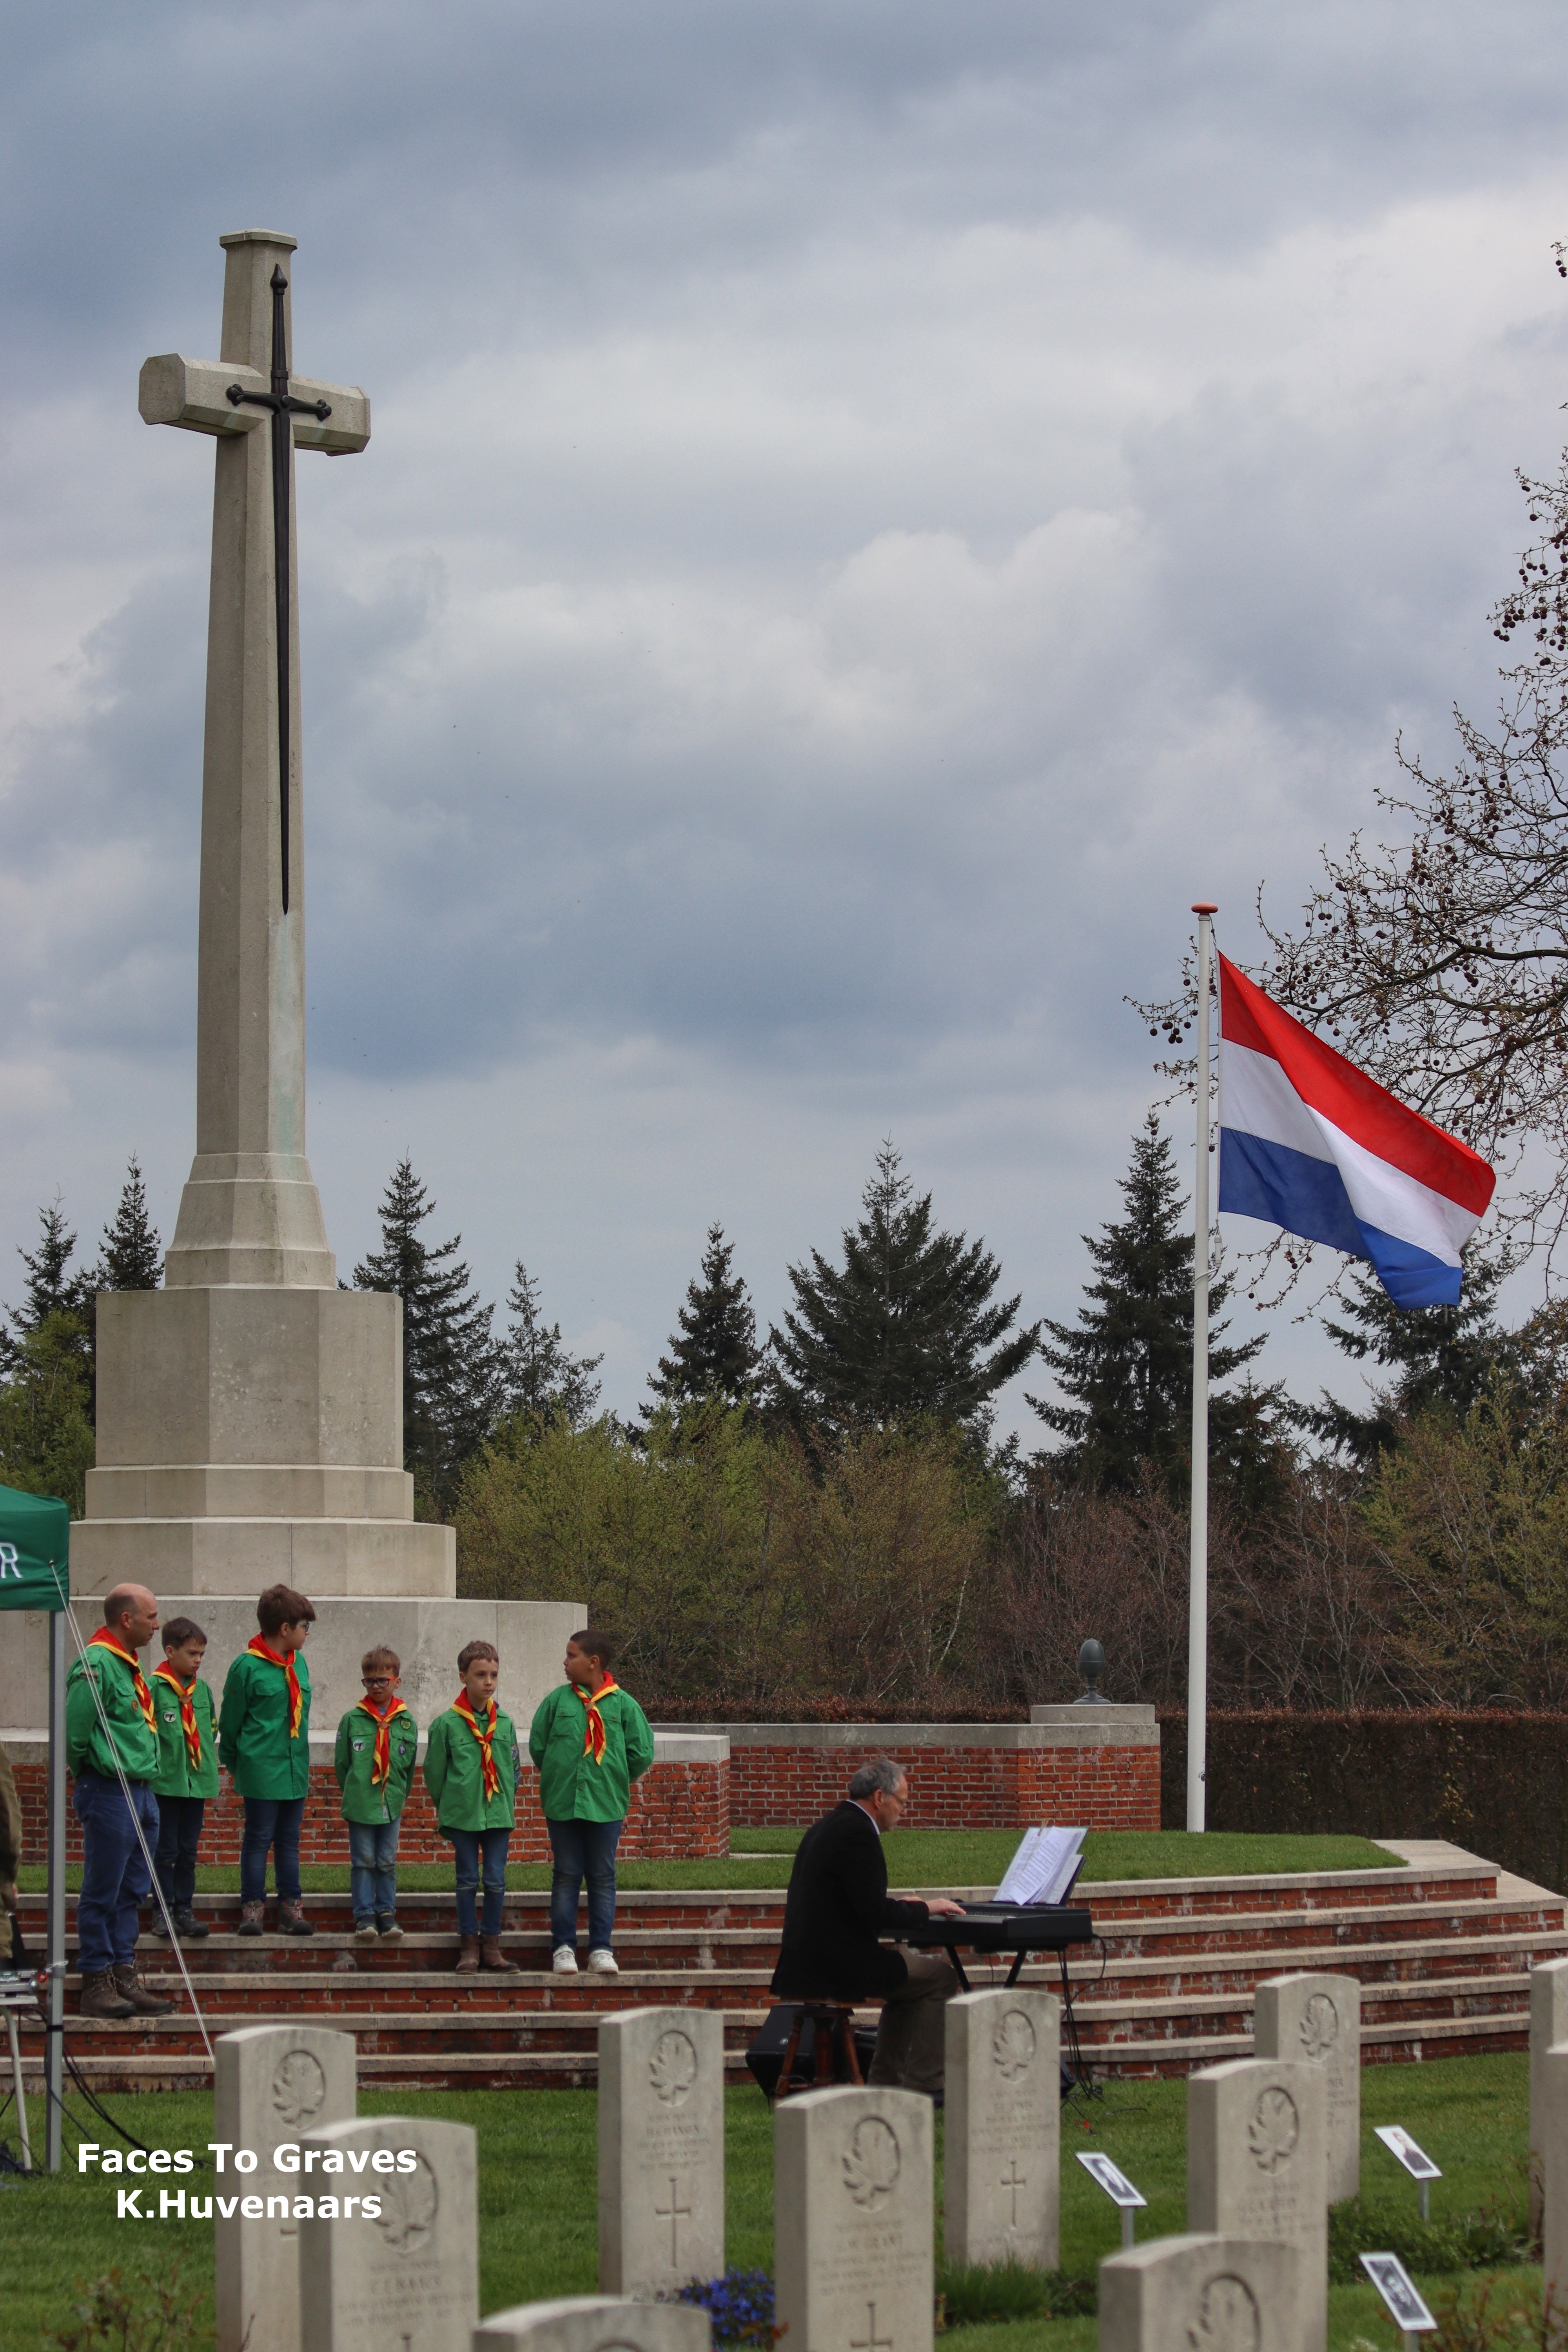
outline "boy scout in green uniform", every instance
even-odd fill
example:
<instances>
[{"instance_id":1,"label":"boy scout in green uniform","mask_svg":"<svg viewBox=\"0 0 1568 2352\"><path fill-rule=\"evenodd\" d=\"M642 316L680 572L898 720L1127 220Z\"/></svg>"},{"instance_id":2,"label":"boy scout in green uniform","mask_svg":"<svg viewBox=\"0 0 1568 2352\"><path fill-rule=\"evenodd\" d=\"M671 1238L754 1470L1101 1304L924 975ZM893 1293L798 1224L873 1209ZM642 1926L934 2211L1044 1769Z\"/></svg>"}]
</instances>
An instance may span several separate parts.
<instances>
[{"instance_id":1,"label":"boy scout in green uniform","mask_svg":"<svg viewBox=\"0 0 1568 2352\"><path fill-rule=\"evenodd\" d=\"M194 1939L205 1938L210 1931L193 1913L196 1854L207 1801L219 1792L214 1701L210 1686L199 1677L207 1640L203 1629L189 1618L176 1617L162 1625L163 1661L151 1678L159 1741L159 1767L153 1784L159 1804L159 1833L155 1856L156 1877L176 1934ZM169 1934L162 1908L153 1922L154 1934Z\"/></svg>"},{"instance_id":2,"label":"boy scout in green uniform","mask_svg":"<svg viewBox=\"0 0 1568 2352\"><path fill-rule=\"evenodd\" d=\"M543 1699L531 1725L530 1753L540 1772L540 1794L553 1857L550 1910L553 1970L560 1973L576 1972L576 1916L582 1881L587 1881L590 1971L617 1972L611 1945L616 1901L615 1856L629 1801L630 1784L648 1769L654 1759L653 1735L641 1707L616 1681L610 1670L614 1644L605 1633L587 1627L570 1637L564 1656L565 1683Z\"/></svg>"},{"instance_id":3,"label":"boy scout in green uniform","mask_svg":"<svg viewBox=\"0 0 1568 2352\"><path fill-rule=\"evenodd\" d=\"M376 1646L361 1658L365 1696L341 1717L335 1744L334 1769L342 1797L342 1813L349 1827L352 1899L357 1941L402 1938L395 1918L395 1866L401 1818L414 1774L417 1735L415 1718L397 1692L401 1660L390 1647Z\"/></svg>"},{"instance_id":4,"label":"boy scout in green uniform","mask_svg":"<svg viewBox=\"0 0 1568 2352\"><path fill-rule=\"evenodd\" d=\"M241 1916L237 1931L242 1937L263 1935L268 1851L272 1850L278 1897L278 1932L302 1937L315 1933L303 1913L299 1864L300 1840L310 1775L309 1723L311 1685L301 1650L316 1612L306 1595L279 1584L261 1592L256 1610L260 1632L231 1663L225 1683L218 1728L220 1759L244 1802L245 1822L240 1861Z\"/></svg>"},{"instance_id":5,"label":"boy scout in green uniform","mask_svg":"<svg viewBox=\"0 0 1568 2352\"><path fill-rule=\"evenodd\" d=\"M494 1696L499 1677L499 1653L486 1642L467 1643L457 1661L464 1685L452 1706L435 1720L429 1732L424 1772L441 1831L455 1845L458 1923L462 1942L457 1969L517 1972L500 1949L506 1862L515 1815L515 1792L521 1768L512 1720L498 1708ZM484 1895L482 1936L475 1899L482 1871Z\"/></svg>"}]
</instances>

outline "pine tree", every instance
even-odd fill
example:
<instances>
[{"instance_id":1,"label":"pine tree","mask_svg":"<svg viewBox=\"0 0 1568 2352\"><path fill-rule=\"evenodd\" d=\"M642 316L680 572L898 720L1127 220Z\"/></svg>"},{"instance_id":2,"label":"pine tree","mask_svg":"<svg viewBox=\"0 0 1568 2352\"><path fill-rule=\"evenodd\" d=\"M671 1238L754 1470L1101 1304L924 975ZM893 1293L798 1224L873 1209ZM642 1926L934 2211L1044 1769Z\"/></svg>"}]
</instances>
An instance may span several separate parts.
<instances>
[{"instance_id":1,"label":"pine tree","mask_svg":"<svg viewBox=\"0 0 1568 2352\"><path fill-rule=\"evenodd\" d=\"M405 1156L389 1181L380 1208L382 1246L354 1269L355 1288L396 1292L404 1300L404 1399L405 1465L414 1475L420 1507L439 1514L450 1507L463 1464L486 1441L500 1401L497 1351L490 1333L493 1308L483 1305L472 1286L468 1266L458 1257L461 1234L433 1247L421 1240L418 1230L437 1208Z\"/></svg>"},{"instance_id":2,"label":"pine tree","mask_svg":"<svg viewBox=\"0 0 1568 2352\"><path fill-rule=\"evenodd\" d=\"M725 1241L722 1225L716 1221L710 1226L699 1276L689 1282L685 1305L678 1310L678 1328L647 1385L661 1402L674 1405L717 1397L731 1407L749 1403L755 1400L761 1360L756 1337L755 1315L744 1279L732 1272L733 1245Z\"/></svg>"},{"instance_id":3,"label":"pine tree","mask_svg":"<svg viewBox=\"0 0 1568 2352\"><path fill-rule=\"evenodd\" d=\"M927 1414L955 1423L983 1423L989 1398L1034 1355L1040 1326L1013 1331L1020 1299L994 1300L1001 1267L982 1242L932 1228L931 1194L916 1198L892 1142L885 1140L863 1197L864 1217L842 1234L844 1266L836 1269L815 1249L806 1265L787 1268L795 1306L770 1333L781 1404L792 1419L880 1425Z\"/></svg>"},{"instance_id":4,"label":"pine tree","mask_svg":"<svg viewBox=\"0 0 1568 2352\"><path fill-rule=\"evenodd\" d=\"M1323 1391L1320 1405L1292 1408L1292 1419L1363 1469L1398 1444L1398 1422L1439 1404L1461 1423L1479 1400L1490 1374L1510 1353L1508 1338L1495 1321L1494 1307L1508 1265L1473 1247L1466 1255L1462 1297L1457 1306L1411 1309L1397 1307L1373 1276L1358 1272L1352 1276L1346 1325L1325 1320L1324 1329L1352 1361L1372 1361L1394 1370L1392 1385L1373 1391L1371 1412L1358 1413Z\"/></svg>"},{"instance_id":5,"label":"pine tree","mask_svg":"<svg viewBox=\"0 0 1568 2352\"><path fill-rule=\"evenodd\" d=\"M160 1237L151 1223L142 1171L134 1152L129 1160L127 1176L114 1221L104 1228L101 1255L94 1279L97 1289L121 1291L157 1289L162 1282L163 1256Z\"/></svg>"},{"instance_id":6,"label":"pine tree","mask_svg":"<svg viewBox=\"0 0 1568 2352\"><path fill-rule=\"evenodd\" d=\"M36 1252L30 1254L17 1245L26 1273L26 1294L23 1307L5 1310L15 1332L25 1334L37 1329L49 1315L63 1312L85 1317L91 1306L91 1276L81 1271L70 1272L70 1262L76 1250L77 1235L68 1230L59 1196L38 1211L42 1235Z\"/></svg>"},{"instance_id":7,"label":"pine tree","mask_svg":"<svg viewBox=\"0 0 1568 2352\"><path fill-rule=\"evenodd\" d=\"M1193 1328L1193 1235L1181 1228L1183 1205L1170 1143L1152 1113L1142 1133L1135 1138L1129 1172L1120 1182L1128 1215L1083 1238L1099 1278L1087 1285L1076 1327L1047 1320L1040 1350L1069 1403L1027 1399L1043 1422L1068 1442L1047 1458L1076 1482L1122 1492L1137 1489L1143 1463L1151 1464L1174 1489L1184 1483L1190 1460ZM1210 1465L1256 1496L1259 1447L1277 1456L1280 1444L1271 1418L1280 1401L1273 1391L1247 1390L1233 1398L1213 1394L1213 1388L1254 1358L1265 1342L1261 1334L1241 1346L1215 1345L1226 1325L1211 1321ZM1211 1315L1224 1307L1231 1286L1224 1276L1210 1283Z\"/></svg>"},{"instance_id":8,"label":"pine tree","mask_svg":"<svg viewBox=\"0 0 1568 2352\"><path fill-rule=\"evenodd\" d=\"M520 1258L507 1302L510 1326L499 1349L499 1366L502 1408L509 1416L523 1416L540 1432L563 1418L574 1429L589 1420L597 1403L602 1384L591 1377L604 1360L603 1354L574 1359L565 1349L559 1323L543 1324L539 1286Z\"/></svg>"}]
</instances>

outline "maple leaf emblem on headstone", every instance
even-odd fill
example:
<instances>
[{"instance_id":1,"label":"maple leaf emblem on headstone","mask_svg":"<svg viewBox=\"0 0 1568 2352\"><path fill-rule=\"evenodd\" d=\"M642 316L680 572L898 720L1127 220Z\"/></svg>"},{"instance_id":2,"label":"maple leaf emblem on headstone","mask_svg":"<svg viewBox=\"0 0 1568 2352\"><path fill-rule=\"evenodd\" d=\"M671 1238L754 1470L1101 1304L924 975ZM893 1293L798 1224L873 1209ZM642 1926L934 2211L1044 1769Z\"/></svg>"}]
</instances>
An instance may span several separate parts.
<instances>
[{"instance_id":1,"label":"maple leaf emblem on headstone","mask_svg":"<svg viewBox=\"0 0 1568 2352\"><path fill-rule=\"evenodd\" d=\"M295 2130L317 2115L324 2103L327 2081L320 2062L309 2050L296 2049L284 2054L274 2070L270 2096L274 2109L285 2129Z\"/></svg>"},{"instance_id":2,"label":"maple leaf emblem on headstone","mask_svg":"<svg viewBox=\"0 0 1568 2352\"><path fill-rule=\"evenodd\" d=\"M1026 2072L1035 2056L1037 2044L1034 2028L1026 2013L1019 2010L1011 2010L1000 2021L993 2038L993 2061L1005 2081L1016 2081Z\"/></svg>"},{"instance_id":3,"label":"maple leaf emblem on headstone","mask_svg":"<svg viewBox=\"0 0 1568 2352\"><path fill-rule=\"evenodd\" d=\"M677 2106L684 2102L695 2081L698 2069L696 2050L689 2037L675 2028L661 2033L649 2057L649 2084L660 2102Z\"/></svg>"},{"instance_id":4,"label":"maple leaf emblem on headstone","mask_svg":"<svg viewBox=\"0 0 1568 2352\"><path fill-rule=\"evenodd\" d=\"M1291 2159L1300 2137L1300 2121L1295 2103L1285 2090L1277 2086L1265 2089L1259 2095L1253 2117L1247 2129L1250 2153L1261 2169L1272 2175Z\"/></svg>"},{"instance_id":5,"label":"maple leaf emblem on headstone","mask_svg":"<svg viewBox=\"0 0 1568 2352\"><path fill-rule=\"evenodd\" d=\"M385 2179L381 2188L381 2212L374 2224L390 2250L400 2254L417 2251L431 2236L438 2205L438 2190L436 2176L426 2158L419 2153L414 2173L397 2173Z\"/></svg>"},{"instance_id":6,"label":"maple leaf emblem on headstone","mask_svg":"<svg viewBox=\"0 0 1568 2352\"><path fill-rule=\"evenodd\" d=\"M1256 2300L1244 2280L1226 2273L1207 2282L1201 2294L1194 2319L1186 2333L1191 2352L1258 2352L1261 2337L1260 2316Z\"/></svg>"},{"instance_id":7,"label":"maple leaf emblem on headstone","mask_svg":"<svg viewBox=\"0 0 1568 2352\"><path fill-rule=\"evenodd\" d=\"M842 2161L845 2184L855 2204L873 2210L889 2196L899 2178L901 2162L898 2140L889 2124L876 2116L864 2118L855 2128Z\"/></svg>"},{"instance_id":8,"label":"maple leaf emblem on headstone","mask_svg":"<svg viewBox=\"0 0 1568 2352\"><path fill-rule=\"evenodd\" d=\"M1307 2059L1319 2062L1338 2039L1340 2020L1332 1999L1321 1990L1311 1995L1305 2006L1300 2027L1300 2036Z\"/></svg>"}]
</instances>

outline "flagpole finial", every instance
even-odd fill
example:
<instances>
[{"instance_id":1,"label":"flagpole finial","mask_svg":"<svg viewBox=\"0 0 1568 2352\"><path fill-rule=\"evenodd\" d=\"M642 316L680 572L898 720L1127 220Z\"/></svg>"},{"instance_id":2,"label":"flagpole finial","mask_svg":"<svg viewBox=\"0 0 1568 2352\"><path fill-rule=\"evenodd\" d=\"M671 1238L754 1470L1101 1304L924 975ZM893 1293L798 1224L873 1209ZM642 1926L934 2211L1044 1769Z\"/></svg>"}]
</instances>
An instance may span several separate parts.
<instances>
[{"instance_id":1,"label":"flagpole finial","mask_svg":"<svg viewBox=\"0 0 1568 2352\"><path fill-rule=\"evenodd\" d=\"M1211 916L1218 911L1217 903L1212 902L1195 902L1193 906L1191 911L1199 916Z\"/></svg>"}]
</instances>

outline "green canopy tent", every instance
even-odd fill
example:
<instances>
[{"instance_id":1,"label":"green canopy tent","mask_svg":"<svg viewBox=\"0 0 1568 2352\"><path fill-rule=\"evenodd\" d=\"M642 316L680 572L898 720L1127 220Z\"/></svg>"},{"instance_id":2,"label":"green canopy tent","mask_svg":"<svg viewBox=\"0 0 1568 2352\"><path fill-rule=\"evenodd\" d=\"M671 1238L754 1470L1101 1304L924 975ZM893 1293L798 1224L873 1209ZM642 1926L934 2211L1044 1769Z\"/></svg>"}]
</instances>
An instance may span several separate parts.
<instances>
[{"instance_id":1,"label":"green canopy tent","mask_svg":"<svg viewBox=\"0 0 1568 2352\"><path fill-rule=\"evenodd\" d=\"M69 1513L65 1502L0 1486L0 1609L49 1612L47 1837L48 1891L47 1901L45 2076L47 2164L50 2170L60 2169L63 2076L63 1987L65 1962L65 1696Z\"/></svg>"}]
</instances>

